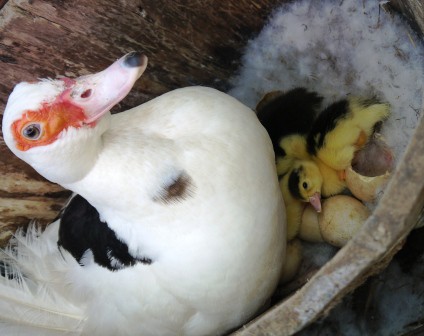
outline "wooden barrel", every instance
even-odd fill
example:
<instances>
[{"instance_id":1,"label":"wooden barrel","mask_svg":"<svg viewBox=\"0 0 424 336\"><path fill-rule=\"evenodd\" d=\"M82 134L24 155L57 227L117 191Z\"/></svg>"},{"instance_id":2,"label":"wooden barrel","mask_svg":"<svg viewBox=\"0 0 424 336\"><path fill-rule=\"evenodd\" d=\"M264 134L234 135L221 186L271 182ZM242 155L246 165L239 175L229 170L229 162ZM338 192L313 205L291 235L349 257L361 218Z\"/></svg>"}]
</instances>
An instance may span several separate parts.
<instances>
[{"instance_id":1,"label":"wooden barrel","mask_svg":"<svg viewBox=\"0 0 424 336\"><path fill-rule=\"evenodd\" d=\"M137 105L174 88L190 85L207 85L223 90L228 89L228 80L236 71L240 63L240 56L247 41L260 31L269 13L283 1L275 0L246 0L217 2L213 0L204 0L195 2L158 0L141 2L104 0L93 2L87 0L67 1L46 0L42 1L0 0L0 112L4 107L8 96L16 82L60 75L77 76L101 70L123 54L132 50L143 50L150 57L149 68L130 94L115 110ZM273 307L234 335L291 335L322 315L337 303L344 295L358 286L370 275L380 271L402 245L405 238L417 221L424 205L424 181L421 174L424 163L424 123L422 118L409 144L403 161L398 166L379 205L357 236L353 239L305 285L290 298ZM70 193L56 185L46 181L28 166L13 156L0 140L0 244L4 244L17 227L28 224L33 218L45 224L53 219ZM418 32L424 35L424 6L422 0L391 0L392 8L404 14Z\"/></svg>"}]
</instances>

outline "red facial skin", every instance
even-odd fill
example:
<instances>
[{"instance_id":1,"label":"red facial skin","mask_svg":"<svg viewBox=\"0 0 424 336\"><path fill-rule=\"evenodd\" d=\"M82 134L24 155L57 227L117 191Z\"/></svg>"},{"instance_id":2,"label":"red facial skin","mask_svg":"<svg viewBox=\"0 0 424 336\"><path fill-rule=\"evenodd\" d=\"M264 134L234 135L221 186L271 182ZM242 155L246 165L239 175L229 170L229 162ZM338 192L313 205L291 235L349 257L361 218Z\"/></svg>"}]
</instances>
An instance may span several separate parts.
<instances>
[{"instance_id":1,"label":"red facial skin","mask_svg":"<svg viewBox=\"0 0 424 336\"><path fill-rule=\"evenodd\" d=\"M53 143L58 137L61 132L69 127L79 128L84 125L84 121L86 117L82 108L66 100L60 99L52 103L43 103L39 110L33 111L30 110L23 114L22 118L15 121L12 125L12 131L16 144L16 148L21 151L26 151L34 147L47 145ZM24 128L33 123L37 123L40 125L41 133L38 139L29 139L24 136L23 133ZM93 126L94 123L88 126Z\"/></svg>"}]
</instances>

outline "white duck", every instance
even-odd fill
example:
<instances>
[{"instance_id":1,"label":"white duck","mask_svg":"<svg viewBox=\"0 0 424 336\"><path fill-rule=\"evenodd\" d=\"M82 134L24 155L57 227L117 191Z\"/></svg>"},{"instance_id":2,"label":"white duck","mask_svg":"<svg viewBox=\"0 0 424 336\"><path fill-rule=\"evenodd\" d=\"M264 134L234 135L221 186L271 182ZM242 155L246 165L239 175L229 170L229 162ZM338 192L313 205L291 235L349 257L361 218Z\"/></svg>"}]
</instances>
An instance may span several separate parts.
<instances>
[{"instance_id":1,"label":"white duck","mask_svg":"<svg viewBox=\"0 0 424 336\"><path fill-rule=\"evenodd\" d=\"M96 263L89 249L78 263L66 249L57 246L60 219L49 226L43 234L34 227L26 234L18 233L11 247L3 252L3 275L0 279L0 334L63 335L217 335L236 327L250 318L268 299L277 285L285 255L285 215L277 178L271 141L253 111L226 94L204 87L191 87L172 91L135 108L112 116L108 111L127 94L146 68L148 58L138 53L130 53L100 73L74 79L43 80L37 83L19 83L10 96L3 117L3 137L9 148L46 178L81 195L97 210L100 217L91 224L106 223L134 260L143 260L113 271Z\"/></svg>"}]
</instances>

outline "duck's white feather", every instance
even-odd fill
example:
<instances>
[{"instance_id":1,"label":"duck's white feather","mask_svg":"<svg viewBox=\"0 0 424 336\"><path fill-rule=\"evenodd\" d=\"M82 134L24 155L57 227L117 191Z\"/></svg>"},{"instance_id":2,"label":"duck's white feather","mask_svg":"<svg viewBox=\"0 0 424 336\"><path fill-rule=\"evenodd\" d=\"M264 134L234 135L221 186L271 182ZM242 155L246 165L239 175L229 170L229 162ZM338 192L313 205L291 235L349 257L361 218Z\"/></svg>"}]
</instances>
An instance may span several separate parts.
<instances>
[{"instance_id":1,"label":"duck's white feather","mask_svg":"<svg viewBox=\"0 0 424 336\"><path fill-rule=\"evenodd\" d=\"M164 315L179 320L187 314L186 322L181 326L181 333L192 335L215 333L242 322L260 306L275 286L282 261L281 242L284 238L282 203L278 185L272 176L275 172L272 146L264 129L258 125L255 114L233 98L208 88L195 87L175 90L135 109L112 117L111 127L104 137L104 146L96 165L83 180L67 187L82 195L95 206L118 236L129 245L130 251L141 256L146 254L157 261L148 267L140 266L119 273L125 274L135 271L138 278L144 272L153 277L151 284L143 277L143 285L135 287L158 295L153 298L158 311L149 311L162 320L161 324L166 325ZM154 201L154 196L161 184L175 171L184 170L192 179L193 193L183 201L167 204ZM152 305L146 297L139 297L137 311L143 311L143 307ZM122 285L124 280L113 280L102 288L110 289ZM128 291L135 286L131 278L124 286ZM133 147L134 143L141 144L136 159ZM158 327L156 333L163 336L166 332ZM159 297L164 300L164 306L158 304ZM170 297L164 296L163 291L171 293ZM117 297L116 307L122 304Z\"/></svg>"},{"instance_id":2,"label":"duck's white feather","mask_svg":"<svg viewBox=\"0 0 424 336\"><path fill-rule=\"evenodd\" d=\"M84 310L71 303L58 289L64 285L63 278L55 273L60 270L76 264L75 260L65 251L63 257L58 254L57 246L51 238L51 231L57 229L58 223L54 223L44 235L34 224L24 234L20 229L15 235L7 249L0 251L0 258L4 263L4 276L0 277L0 328L4 335L77 335L81 333L84 320Z\"/></svg>"},{"instance_id":3,"label":"duck's white feather","mask_svg":"<svg viewBox=\"0 0 424 336\"><path fill-rule=\"evenodd\" d=\"M5 252L20 275L21 285L12 284L13 280L3 279L1 291L6 293L10 288L21 293L26 305L35 309L28 318L24 307L17 312L17 319L24 322L16 327L22 334L28 331L28 322L44 321L46 330L76 328L71 332L93 335L218 335L243 323L262 306L275 288L284 259L285 239L285 216L277 178L271 141L253 111L230 96L209 88L193 87L173 91L126 112L111 116L110 127L102 131L100 139L89 149L95 153L84 176L69 183L64 175L62 185L81 195L93 205L119 238L127 244L131 253L139 257L147 256L153 260L151 265L140 264L113 272L92 262L89 251L85 256L82 268L67 252L57 249L57 227L53 226L47 233L41 235L33 228L28 236L18 235L15 241L17 248ZM38 160L37 169L48 177L52 173L47 164L60 157L64 171L70 171L76 163L59 156L56 152L68 148L65 134L53 145L33 153L21 153L22 159ZM187 176L187 189L183 197L167 201L162 198L164 187L179 176ZM60 178L60 171L53 171L55 178ZM85 150L83 146L72 150ZM6 320L0 312L0 320Z\"/></svg>"}]
</instances>

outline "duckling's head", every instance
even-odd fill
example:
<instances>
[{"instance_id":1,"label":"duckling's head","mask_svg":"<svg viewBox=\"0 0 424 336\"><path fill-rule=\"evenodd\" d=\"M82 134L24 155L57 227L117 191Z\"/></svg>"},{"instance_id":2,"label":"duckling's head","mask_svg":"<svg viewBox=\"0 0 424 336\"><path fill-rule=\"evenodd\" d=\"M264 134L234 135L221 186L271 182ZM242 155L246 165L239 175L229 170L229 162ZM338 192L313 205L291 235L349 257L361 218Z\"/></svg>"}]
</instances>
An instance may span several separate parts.
<instances>
[{"instance_id":1,"label":"duckling's head","mask_svg":"<svg viewBox=\"0 0 424 336\"><path fill-rule=\"evenodd\" d=\"M318 167L314 162L306 160L299 160L294 164L289 176L288 183L288 188L293 197L302 201L311 203L311 204L317 212L321 212L321 191L323 180L321 173Z\"/></svg>"}]
</instances>

